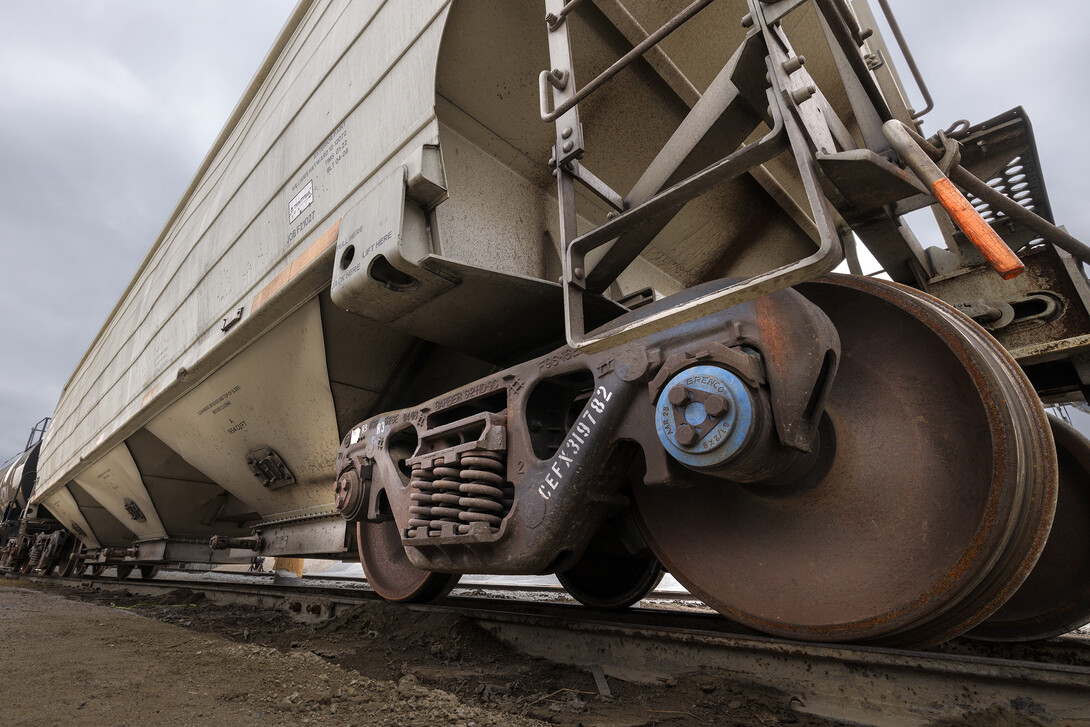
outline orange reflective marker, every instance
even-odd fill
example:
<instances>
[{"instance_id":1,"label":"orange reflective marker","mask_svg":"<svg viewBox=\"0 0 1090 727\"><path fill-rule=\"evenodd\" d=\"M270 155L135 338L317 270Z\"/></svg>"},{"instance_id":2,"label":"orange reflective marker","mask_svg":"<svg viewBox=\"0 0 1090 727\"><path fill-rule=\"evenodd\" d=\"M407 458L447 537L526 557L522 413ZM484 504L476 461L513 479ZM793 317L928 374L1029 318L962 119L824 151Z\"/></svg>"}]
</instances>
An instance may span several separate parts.
<instances>
[{"instance_id":1,"label":"orange reflective marker","mask_svg":"<svg viewBox=\"0 0 1090 727\"><path fill-rule=\"evenodd\" d=\"M1022 273L1025 267L1020 259L987 223L947 177L942 177L931 185L936 198L991 266L1006 280L1012 279Z\"/></svg>"}]
</instances>

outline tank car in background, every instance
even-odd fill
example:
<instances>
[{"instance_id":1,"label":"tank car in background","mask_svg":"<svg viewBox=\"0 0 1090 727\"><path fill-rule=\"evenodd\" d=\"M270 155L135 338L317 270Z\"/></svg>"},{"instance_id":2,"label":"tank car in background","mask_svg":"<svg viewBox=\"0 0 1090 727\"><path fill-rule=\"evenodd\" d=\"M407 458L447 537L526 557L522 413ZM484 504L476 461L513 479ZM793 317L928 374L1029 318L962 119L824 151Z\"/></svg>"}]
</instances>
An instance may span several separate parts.
<instances>
[{"instance_id":1,"label":"tank car in background","mask_svg":"<svg viewBox=\"0 0 1090 727\"><path fill-rule=\"evenodd\" d=\"M13 457L0 468L0 505L3 515L0 525L0 567L26 573L51 574L56 568L64 575L71 575L78 566L81 546L77 537L71 533L44 508L39 506L29 506L29 499L35 485L42 438L51 420L45 418L37 423L32 429L24 452Z\"/></svg>"},{"instance_id":2,"label":"tank car in background","mask_svg":"<svg viewBox=\"0 0 1090 727\"><path fill-rule=\"evenodd\" d=\"M1082 399L1090 380L1087 248L1053 223L1028 119L1022 109L925 138L866 0L698 0L687 5L646 0L409 0L393 3L302 0L132 281L64 389L45 441L30 507L47 509L83 546L80 563L148 571L161 563L246 561L257 555L359 559L374 590L394 601L439 599L463 573L555 574L579 601L601 607L626 607L647 593L665 570L726 617L779 637L901 645L932 644L972 629L990 638L1032 638L1061 632L1090 617L1090 547L1078 533L1087 515L1088 443L1047 418L1041 403ZM935 208L943 244L922 246L904 216ZM862 276L854 251L866 245L891 280ZM826 275L846 256L854 275Z\"/></svg>"}]
</instances>

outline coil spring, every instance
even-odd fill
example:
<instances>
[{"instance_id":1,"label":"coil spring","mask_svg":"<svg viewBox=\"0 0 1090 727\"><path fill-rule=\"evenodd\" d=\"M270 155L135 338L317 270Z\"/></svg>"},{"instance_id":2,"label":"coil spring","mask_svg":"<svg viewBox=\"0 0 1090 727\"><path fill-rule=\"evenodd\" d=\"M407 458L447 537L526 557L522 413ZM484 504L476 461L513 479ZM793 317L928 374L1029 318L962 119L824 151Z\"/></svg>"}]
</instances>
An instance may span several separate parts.
<instances>
[{"instance_id":1,"label":"coil spring","mask_svg":"<svg viewBox=\"0 0 1090 727\"><path fill-rule=\"evenodd\" d=\"M40 563L45 548L45 544L42 538L36 538L30 551L29 558L28 568L31 569L37 568Z\"/></svg>"},{"instance_id":2,"label":"coil spring","mask_svg":"<svg viewBox=\"0 0 1090 727\"><path fill-rule=\"evenodd\" d=\"M458 534L468 534L476 523L485 523L490 531L497 531L503 518L509 513L513 502L513 486L504 480L505 465L501 453L485 450L471 450L460 454L456 465L431 467L416 465L412 471L410 497L415 504L410 507L411 518L409 522L409 529L423 527L441 532L445 525L452 525Z\"/></svg>"}]
</instances>

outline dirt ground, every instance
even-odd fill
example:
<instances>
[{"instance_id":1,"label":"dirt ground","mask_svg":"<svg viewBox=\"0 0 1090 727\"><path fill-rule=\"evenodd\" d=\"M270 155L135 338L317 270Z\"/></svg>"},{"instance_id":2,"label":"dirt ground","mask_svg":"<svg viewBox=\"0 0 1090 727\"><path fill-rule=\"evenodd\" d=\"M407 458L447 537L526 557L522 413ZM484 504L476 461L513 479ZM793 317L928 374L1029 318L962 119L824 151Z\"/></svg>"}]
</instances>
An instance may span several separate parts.
<instances>
[{"instance_id":1,"label":"dirt ground","mask_svg":"<svg viewBox=\"0 0 1090 727\"><path fill-rule=\"evenodd\" d=\"M24 582L0 579L0 637L6 664L0 685L7 725L264 725L326 724L330 725L521 726L550 724L613 727L664 725L812 726L838 724L791 711L789 696L712 675L648 687L607 679L611 696L602 696L591 673L514 654L474 624L456 617L419 614L395 605L376 603L356 608L318 627L294 623L286 613L255 608L215 606L193 592L179 591L153 598L60 587L27 588Z\"/></svg>"}]
</instances>

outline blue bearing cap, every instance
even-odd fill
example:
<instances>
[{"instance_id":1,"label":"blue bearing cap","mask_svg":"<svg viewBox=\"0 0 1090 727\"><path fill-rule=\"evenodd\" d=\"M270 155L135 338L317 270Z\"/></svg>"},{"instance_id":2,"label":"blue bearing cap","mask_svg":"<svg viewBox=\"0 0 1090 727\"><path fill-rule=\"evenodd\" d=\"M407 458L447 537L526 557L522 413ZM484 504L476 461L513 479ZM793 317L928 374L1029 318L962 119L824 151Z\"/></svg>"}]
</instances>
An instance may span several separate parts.
<instances>
[{"instance_id":1,"label":"blue bearing cap","mask_svg":"<svg viewBox=\"0 0 1090 727\"><path fill-rule=\"evenodd\" d=\"M724 368L714 365L697 365L680 372L670 379L663 388L656 403L655 424L659 438L665 449L678 461L695 468L715 468L729 461L742 447L755 423L754 405L749 387L736 375ZM678 422L675 417L675 408L669 400L669 392L679 385L689 390L717 394L727 401L726 412L717 420L710 421L702 403L695 400L687 401L684 410L684 421L694 428L698 428L697 439L691 446L682 446L677 439Z\"/></svg>"}]
</instances>

